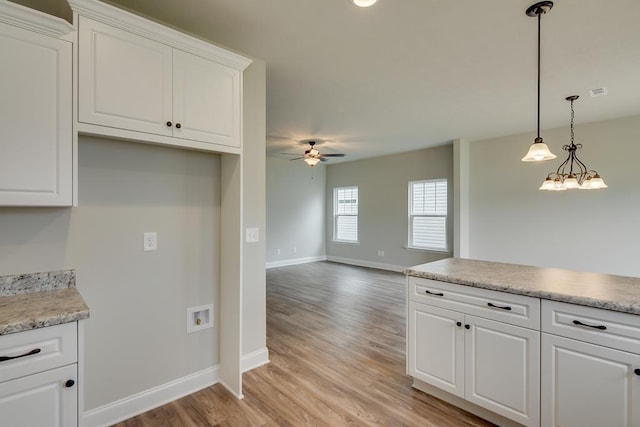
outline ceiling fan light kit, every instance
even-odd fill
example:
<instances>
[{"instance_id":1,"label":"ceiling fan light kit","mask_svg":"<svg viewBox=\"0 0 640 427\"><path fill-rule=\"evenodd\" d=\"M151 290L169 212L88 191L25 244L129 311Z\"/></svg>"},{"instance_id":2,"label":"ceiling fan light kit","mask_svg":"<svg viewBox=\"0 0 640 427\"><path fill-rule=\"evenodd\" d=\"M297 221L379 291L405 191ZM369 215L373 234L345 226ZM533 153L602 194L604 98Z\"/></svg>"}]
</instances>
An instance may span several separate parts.
<instances>
[{"instance_id":1,"label":"ceiling fan light kit","mask_svg":"<svg viewBox=\"0 0 640 427\"><path fill-rule=\"evenodd\" d=\"M537 65L537 135L526 156L522 158L522 161L528 162L549 160L557 157L553 154L540 136L540 86L541 40L541 18L542 14L546 14L553 6L553 1L542 1L532 5L526 10L526 14L531 17L538 17L538 40L537 44L538 48Z\"/></svg>"},{"instance_id":2,"label":"ceiling fan light kit","mask_svg":"<svg viewBox=\"0 0 640 427\"><path fill-rule=\"evenodd\" d=\"M316 166L320 162L326 162L328 157L345 157L345 154L339 153L322 154L319 150L315 148L316 142L315 140L308 140L309 148L305 151L303 156L299 156L295 154L287 153L281 153L287 155L293 155L298 157L290 160L296 160L303 159L306 164L312 167ZM324 141L320 140L320 144Z\"/></svg>"}]
</instances>

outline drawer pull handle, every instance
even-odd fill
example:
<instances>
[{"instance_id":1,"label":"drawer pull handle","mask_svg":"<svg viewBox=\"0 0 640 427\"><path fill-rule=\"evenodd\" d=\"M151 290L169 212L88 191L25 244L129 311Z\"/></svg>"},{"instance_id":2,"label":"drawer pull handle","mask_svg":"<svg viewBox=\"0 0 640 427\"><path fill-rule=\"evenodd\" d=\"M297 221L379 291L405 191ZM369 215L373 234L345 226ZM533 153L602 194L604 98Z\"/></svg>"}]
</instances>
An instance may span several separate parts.
<instances>
[{"instance_id":1,"label":"drawer pull handle","mask_svg":"<svg viewBox=\"0 0 640 427\"><path fill-rule=\"evenodd\" d=\"M459 321L457 321L456 324L459 328L460 327L462 326L462 323Z\"/></svg>"},{"instance_id":2,"label":"drawer pull handle","mask_svg":"<svg viewBox=\"0 0 640 427\"><path fill-rule=\"evenodd\" d=\"M634 373L639 376L640 376L640 368L638 368L634 370Z\"/></svg>"},{"instance_id":3,"label":"drawer pull handle","mask_svg":"<svg viewBox=\"0 0 640 427\"><path fill-rule=\"evenodd\" d=\"M181 127L181 124L180 123L176 123L175 127L178 129L182 128Z\"/></svg>"},{"instance_id":4,"label":"drawer pull handle","mask_svg":"<svg viewBox=\"0 0 640 427\"><path fill-rule=\"evenodd\" d=\"M74 386L75 382L73 379L70 379L65 382L65 387L69 388Z\"/></svg>"},{"instance_id":5,"label":"drawer pull handle","mask_svg":"<svg viewBox=\"0 0 640 427\"><path fill-rule=\"evenodd\" d=\"M441 297L445 295L442 293L433 292L428 290L425 290L426 294L427 294L435 296L439 296Z\"/></svg>"},{"instance_id":6,"label":"drawer pull handle","mask_svg":"<svg viewBox=\"0 0 640 427\"><path fill-rule=\"evenodd\" d=\"M171 127L173 125L171 121L167 121L166 124L167 127Z\"/></svg>"},{"instance_id":7,"label":"drawer pull handle","mask_svg":"<svg viewBox=\"0 0 640 427\"><path fill-rule=\"evenodd\" d=\"M487 304L489 307L496 308L509 311L513 309L509 306L499 306L494 304L490 302Z\"/></svg>"},{"instance_id":8,"label":"drawer pull handle","mask_svg":"<svg viewBox=\"0 0 640 427\"><path fill-rule=\"evenodd\" d=\"M0 356L0 362L2 362L20 358L28 356L37 354L41 352L41 348L37 348L21 355L10 357L12 356Z\"/></svg>"},{"instance_id":9,"label":"drawer pull handle","mask_svg":"<svg viewBox=\"0 0 640 427\"><path fill-rule=\"evenodd\" d=\"M466 329L470 329L470 325L469 324L465 324L464 326Z\"/></svg>"},{"instance_id":10,"label":"drawer pull handle","mask_svg":"<svg viewBox=\"0 0 640 427\"><path fill-rule=\"evenodd\" d=\"M606 330L607 328L606 326L602 325L591 325L583 323L577 320L574 320L573 323L574 324L576 325L588 327L601 330Z\"/></svg>"}]
</instances>

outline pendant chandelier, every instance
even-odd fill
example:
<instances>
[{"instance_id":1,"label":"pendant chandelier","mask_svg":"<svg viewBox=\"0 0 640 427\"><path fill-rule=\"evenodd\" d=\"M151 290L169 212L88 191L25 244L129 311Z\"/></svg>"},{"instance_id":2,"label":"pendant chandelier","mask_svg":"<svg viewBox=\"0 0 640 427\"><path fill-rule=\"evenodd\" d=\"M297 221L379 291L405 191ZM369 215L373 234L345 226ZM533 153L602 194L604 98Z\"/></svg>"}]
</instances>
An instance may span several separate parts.
<instances>
[{"instance_id":1,"label":"pendant chandelier","mask_svg":"<svg viewBox=\"0 0 640 427\"><path fill-rule=\"evenodd\" d=\"M553 1L543 1L534 4L526 10L526 14L531 17L538 17L538 46L537 69L537 135L526 156L522 158L522 161L528 162L549 160L557 157L549 149L540 136L540 81L541 35L541 16L549 11L553 6Z\"/></svg>"},{"instance_id":2,"label":"pendant chandelier","mask_svg":"<svg viewBox=\"0 0 640 427\"><path fill-rule=\"evenodd\" d=\"M577 157L576 151L582 148L582 144L575 144L574 139L574 101L578 99L579 95L574 95L566 98L571 104L571 123L570 127L571 139L571 143L562 147L569 154L566 160L560 165L556 171L548 174L539 190L557 191L561 191L569 189L600 189L608 187L600 176L597 171L588 169L586 165Z\"/></svg>"}]
</instances>

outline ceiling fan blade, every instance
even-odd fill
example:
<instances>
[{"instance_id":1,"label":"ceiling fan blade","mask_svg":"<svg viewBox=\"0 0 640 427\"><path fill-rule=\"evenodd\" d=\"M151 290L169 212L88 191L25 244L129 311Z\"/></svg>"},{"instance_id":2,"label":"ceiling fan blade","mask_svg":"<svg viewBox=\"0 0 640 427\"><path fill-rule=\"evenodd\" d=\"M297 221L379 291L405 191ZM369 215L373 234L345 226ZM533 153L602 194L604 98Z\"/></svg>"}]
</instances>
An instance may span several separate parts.
<instances>
[{"instance_id":1,"label":"ceiling fan blade","mask_svg":"<svg viewBox=\"0 0 640 427\"><path fill-rule=\"evenodd\" d=\"M279 153L282 155L296 156L300 156L300 153Z\"/></svg>"},{"instance_id":2,"label":"ceiling fan blade","mask_svg":"<svg viewBox=\"0 0 640 427\"><path fill-rule=\"evenodd\" d=\"M331 154L322 154L323 157L344 157L347 155L340 153L335 153Z\"/></svg>"},{"instance_id":3,"label":"ceiling fan blade","mask_svg":"<svg viewBox=\"0 0 640 427\"><path fill-rule=\"evenodd\" d=\"M302 157L297 157L289 160L291 160L291 161L303 159L305 158L303 155Z\"/></svg>"},{"instance_id":4,"label":"ceiling fan blade","mask_svg":"<svg viewBox=\"0 0 640 427\"><path fill-rule=\"evenodd\" d=\"M322 162L327 162L328 160L329 159L325 159L324 156L322 158L321 156L319 160Z\"/></svg>"}]
</instances>

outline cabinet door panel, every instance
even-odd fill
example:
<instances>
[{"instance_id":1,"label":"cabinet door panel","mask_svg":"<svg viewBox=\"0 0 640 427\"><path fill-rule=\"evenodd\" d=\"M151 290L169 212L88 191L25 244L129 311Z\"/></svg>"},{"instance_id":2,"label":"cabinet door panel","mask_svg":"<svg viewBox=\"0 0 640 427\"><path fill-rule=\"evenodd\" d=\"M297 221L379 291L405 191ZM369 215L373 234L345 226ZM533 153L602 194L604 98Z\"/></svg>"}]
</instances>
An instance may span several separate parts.
<instances>
[{"instance_id":1,"label":"cabinet door panel","mask_svg":"<svg viewBox=\"0 0 640 427\"><path fill-rule=\"evenodd\" d=\"M462 397L464 396L464 330L461 326L457 326L457 322L463 323L464 315L460 313L427 305L411 302L410 307L409 329L412 335L409 339L409 374L416 378L440 388L452 394Z\"/></svg>"},{"instance_id":2,"label":"cabinet door panel","mask_svg":"<svg viewBox=\"0 0 640 427\"><path fill-rule=\"evenodd\" d=\"M79 28L79 122L170 136L173 128L167 125L167 121L173 121L172 112L172 48L153 41L92 20L80 16Z\"/></svg>"},{"instance_id":3,"label":"cabinet door panel","mask_svg":"<svg viewBox=\"0 0 640 427\"><path fill-rule=\"evenodd\" d=\"M537 427L539 418L539 366L540 332L471 316L466 316L466 323L471 325L465 337L465 398L469 401L525 425Z\"/></svg>"},{"instance_id":4,"label":"cabinet door panel","mask_svg":"<svg viewBox=\"0 0 640 427\"><path fill-rule=\"evenodd\" d=\"M640 427L640 407L638 403L640 396L640 376L634 374L633 370L640 367L640 355L629 353L548 334L543 334L542 353L542 397L542 424L546 426L579 427Z\"/></svg>"},{"instance_id":5,"label":"cabinet door panel","mask_svg":"<svg viewBox=\"0 0 640 427\"><path fill-rule=\"evenodd\" d=\"M2 98L0 105L0 127L2 131L2 141L0 145L0 205L38 205L69 206L72 202L72 43L1 24L0 29L0 54L3 58L0 91Z\"/></svg>"},{"instance_id":6,"label":"cabinet door panel","mask_svg":"<svg viewBox=\"0 0 640 427\"><path fill-rule=\"evenodd\" d=\"M73 427L77 425L77 384L67 388L64 383L70 379L77 382L76 364L72 364L61 368L55 369L9 381L0 384L0 413L2 417L2 425L17 427Z\"/></svg>"},{"instance_id":7,"label":"cabinet door panel","mask_svg":"<svg viewBox=\"0 0 640 427\"><path fill-rule=\"evenodd\" d=\"M240 127L240 72L225 66L191 54L175 50L173 75L174 79L174 118L176 122L181 124L180 128L174 130L174 136L181 138L240 147L239 133Z\"/></svg>"}]
</instances>

